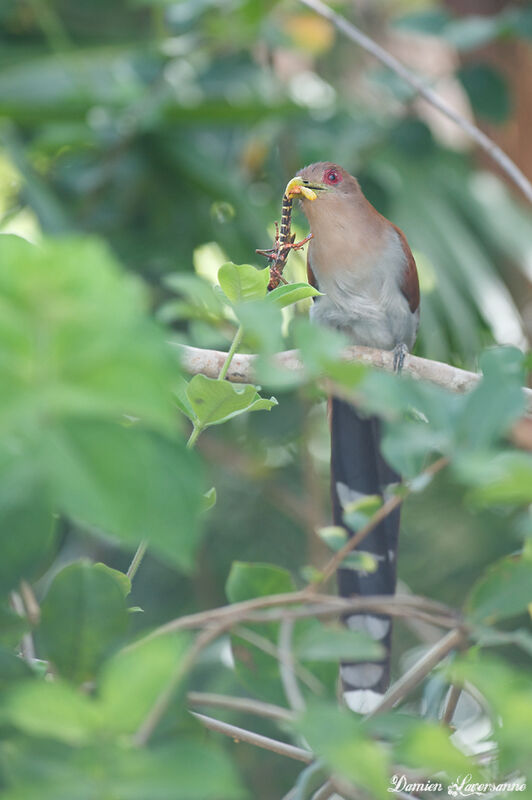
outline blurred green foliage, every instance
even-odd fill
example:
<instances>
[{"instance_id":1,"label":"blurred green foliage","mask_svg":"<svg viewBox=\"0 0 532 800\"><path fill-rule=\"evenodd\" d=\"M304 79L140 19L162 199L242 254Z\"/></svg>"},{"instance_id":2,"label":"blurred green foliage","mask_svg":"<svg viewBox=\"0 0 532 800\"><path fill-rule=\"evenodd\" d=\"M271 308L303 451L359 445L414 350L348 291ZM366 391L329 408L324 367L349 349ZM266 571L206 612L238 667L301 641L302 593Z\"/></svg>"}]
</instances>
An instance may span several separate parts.
<instances>
[{"instance_id":1,"label":"blurred green foliage","mask_svg":"<svg viewBox=\"0 0 532 800\"><path fill-rule=\"evenodd\" d=\"M528 733L530 717L530 616L532 461L505 440L512 424L523 412L527 363L517 348L485 346L524 343L521 287L529 273L530 216L495 176L480 171L463 145L449 147L437 124L422 114L409 89L368 61L296 2L123 0L113 3L1 1L0 10L0 230L37 241L37 247L10 236L0 236L0 691L0 788L7 799L213 800L281 797L296 783L303 800L334 770L374 796L386 796L392 762L455 777L478 770L461 750L498 746L501 776L517 771L532 782ZM182 633L135 642L155 626L188 613L295 588L314 578L337 544L332 536L315 537L328 521L328 444L324 406L315 379L322 374L356 392L361 404L384 417L386 456L413 482L404 507L399 574L407 589L462 609L471 630L472 651L438 670L395 712L365 723L335 707L338 658L364 659L375 644L315 619L296 623L293 650L308 711L292 725L218 709L219 718L314 748L319 760L310 767L206 734L186 711L186 688L286 702L276 657L280 624L250 624L204 650L191 670L192 639ZM285 183L303 163L324 159L336 160L358 176L369 199L406 232L418 262L423 292L418 354L484 370L483 380L467 397L340 362L341 337L312 328L305 318L313 291L305 284L303 256L292 254L286 274L294 284L265 296L267 274L250 266L256 248L269 246ZM425 33L468 59L450 76L475 113L493 123L511 122L516 106L508 80L475 49L499 41L510 47L530 37L530 9L524 4L494 16L454 18L439 3L361 4L355 19L364 29ZM258 353L259 388L179 374L179 343L228 349L231 343ZM435 722L451 679L484 696L492 729L478 743L451 738ZM428 643L419 627L396 625L393 671L400 673ZM23 581L33 586L42 614L25 620L11 607ZM272 366L272 352L299 346L305 370L297 376ZM138 738L152 710L166 691L169 703L146 747ZM429 483L418 475L437 454L450 458L450 468ZM143 539L149 550L132 582L125 576L133 550ZM199 455L184 443L190 419ZM27 650L30 630L37 659Z\"/></svg>"}]
</instances>

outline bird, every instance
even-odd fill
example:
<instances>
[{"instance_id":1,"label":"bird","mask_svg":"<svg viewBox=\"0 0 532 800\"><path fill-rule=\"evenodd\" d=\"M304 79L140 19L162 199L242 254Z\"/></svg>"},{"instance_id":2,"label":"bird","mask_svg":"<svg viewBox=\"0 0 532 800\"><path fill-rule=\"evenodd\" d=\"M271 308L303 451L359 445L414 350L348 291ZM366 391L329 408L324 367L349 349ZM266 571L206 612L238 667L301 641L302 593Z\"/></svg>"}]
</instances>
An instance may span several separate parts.
<instances>
[{"instance_id":1,"label":"bird","mask_svg":"<svg viewBox=\"0 0 532 800\"><path fill-rule=\"evenodd\" d=\"M419 324L420 298L418 274L413 254L403 231L377 211L364 195L357 179L334 162L318 162L305 167L288 183L287 196L298 199L310 226L311 237L307 252L308 282L322 293L313 302L310 317L314 323L339 330L354 344L394 351L394 369L401 371L406 354L414 347ZM351 404L333 396L329 401L331 438L331 488L333 521L353 534L343 520L343 507L365 495L385 495L386 488L402 479L385 460L381 451L381 429L379 418L364 415ZM363 714L371 712L380 702L390 682L391 619L384 615L358 613L346 616L344 623L351 629L365 632L384 646L386 656L379 662L341 663L340 672L344 702L353 710ZM338 570L338 591L343 597L395 594L400 511L396 509L377 525L364 541L363 550L372 554L377 565L373 573L344 568Z\"/></svg>"}]
</instances>

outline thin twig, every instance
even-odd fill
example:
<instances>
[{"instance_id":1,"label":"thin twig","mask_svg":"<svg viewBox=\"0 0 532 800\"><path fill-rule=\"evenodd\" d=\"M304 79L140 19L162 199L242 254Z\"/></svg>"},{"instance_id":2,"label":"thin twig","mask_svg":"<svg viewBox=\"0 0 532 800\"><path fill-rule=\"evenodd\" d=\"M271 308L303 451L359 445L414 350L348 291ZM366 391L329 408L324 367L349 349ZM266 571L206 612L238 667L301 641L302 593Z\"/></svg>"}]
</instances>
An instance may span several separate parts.
<instances>
[{"instance_id":1,"label":"thin twig","mask_svg":"<svg viewBox=\"0 0 532 800\"><path fill-rule=\"evenodd\" d=\"M390 687L377 707L366 716L370 718L390 709L401 700L426 677L433 668L445 658L447 654L458 647L463 643L465 635L464 630L460 628L456 628L448 633L403 675Z\"/></svg>"},{"instance_id":2,"label":"thin twig","mask_svg":"<svg viewBox=\"0 0 532 800\"><path fill-rule=\"evenodd\" d=\"M219 629L207 629L198 635L194 643L177 666L173 674L139 727L133 738L133 743L140 747L146 744L168 708L176 690L182 679L192 666L203 648L219 635Z\"/></svg>"},{"instance_id":3,"label":"thin twig","mask_svg":"<svg viewBox=\"0 0 532 800\"><path fill-rule=\"evenodd\" d=\"M397 494L388 499L371 518L368 523L353 536L346 543L341 549L337 551L322 570L319 580L315 582L307 587L309 591L316 591L319 585L325 582L333 575L349 553L353 551L375 528L378 524L390 514L395 509L400 506L406 497L410 494L411 489L405 484L405 492L401 494ZM448 457L442 457L425 469L422 474L428 477L432 477L444 468L449 462Z\"/></svg>"},{"instance_id":4,"label":"thin twig","mask_svg":"<svg viewBox=\"0 0 532 800\"><path fill-rule=\"evenodd\" d=\"M244 627L238 626L233 629L234 634L254 645L254 646L270 655L280 662L281 658L279 650L270 640L254 631ZM299 678L312 691L317 694L321 694L325 688L321 682L308 670L303 666L296 663L294 668ZM279 621L283 621L285 617L280 617Z\"/></svg>"},{"instance_id":5,"label":"thin twig","mask_svg":"<svg viewBox=\"0 0 532 800\"><path fill-rule=\"evenodd\" d=\"M442 722L447 725L451 724L462 690L460 686L453 684L450 688L447 696L442 716Z\"/></svg>"},{"instance_id":6,"label":"thin twig","mask_svg":"<svg viewBox=\"0 0 532 800\"><path fill-rule=\"evenodd\" d=\"M328 800L335 794L336 790L334 785L331 780L327 780L316 792L313 796L311 800Z\"/></svg>"},{"instance_id":7,"label":"thin twig","mask_svg":"<svg viewBox=\"0 0 532 800\"><path fill-rule=\"evenodd\" d=\"M403 65L400 61L351 23L320 0L299 0L303 4L331 22L334 26L351 40L375 57L379 61L398 75L409 85L425 100L455 123L486 152L489 157L502 169L511 180L523 193L528 200L532 203L532 185L523 173L504 151L474 124L463 117L450 106L434 91L426 85L425 81Z\"/></svg>"},{"instance_id":8,"label":"thin twig","mask_svg":"<svg viewBox=\"0 0 532 800\"><path fill-rule=\"evenodd\" d=\"M196 712L189 712L208 729L230 737L237 743L241 741L308 764L312 762L315 757L313 753L309 751L247 730L215 719Z\"/></svg>"},{"instance_id":9,"label":"thin twig","mask_svg":"<svg viewBox=\"0 0 532 800\"><path fill-rule=\"evenodd\" d=\"M291 609L290 613L295 619L314 615L321 617L342 615L354 611L369 611L397 616L413 615L444 627L455 627L457 622L457 613L441 603L413 595L390 595L344 598L334 596L320 595L319 600L306 589L296 592L265 596L180 617L170 621L155 629L145 636L128 645L126 649L132 649L149 640L178 630L197 629L218 624L228 628L249 620L254 622L275 621L284 618L287 614L287 610L283 608L277 612L277 607L290 606L309 602L313 604L311 608ZM266 616L267 609L273 609L272 616Z\"/></svg>"},{"instance_id":10,"label":"thin twig","mask_svg":"<svg viewBox=\"0 0 532 800\"><path fill-rule=\"evenodd\" d=\"M305 701L298 684L295 674L295 667L296 665L292 645L294 621L288 618L281 620L279 635L279 669L285 696L292 710L296 712L304 711L306 706Z\"/></svg>"},{"instance_id":11,"label":"thin twig","mask_svg":"<svg viewBox=\"0 0 532 800\"><path fill-rule=\"evenodd\" d=\"M187 699L190 704L194 706L206 706L216 708L222 708L230 710L239 711L282 722L293 722L295 718L294 714L283 707L246 697L234 697L212 693L196 692L192 691L187 693Z\"/></svg>"}]
</instances>

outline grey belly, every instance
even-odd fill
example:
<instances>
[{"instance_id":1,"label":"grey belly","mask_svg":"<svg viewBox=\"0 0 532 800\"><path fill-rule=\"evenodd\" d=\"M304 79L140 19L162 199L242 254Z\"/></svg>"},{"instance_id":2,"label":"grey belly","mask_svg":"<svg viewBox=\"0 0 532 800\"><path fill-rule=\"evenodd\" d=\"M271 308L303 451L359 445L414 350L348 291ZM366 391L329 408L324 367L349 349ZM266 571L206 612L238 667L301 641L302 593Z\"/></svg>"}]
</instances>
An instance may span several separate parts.
<instances>
[{"instance_id":1,"label":"grey belly","mask_svg":"<svg viewBox=\"0 0 532 800\"><path fill-rule=\"evenodd\" d=\"M389 306L386 311L375 310L368 314L363 310L349 311L334 303L327 297L321 297L314 302L310 315L312 321L338 330L344 333L352 344L388 350L392 350L397 344L405 343L409 350L413 347L417 332L419 315L411 312L407 302L402 297L392 310Z\"/></svg>"}]
</instances>

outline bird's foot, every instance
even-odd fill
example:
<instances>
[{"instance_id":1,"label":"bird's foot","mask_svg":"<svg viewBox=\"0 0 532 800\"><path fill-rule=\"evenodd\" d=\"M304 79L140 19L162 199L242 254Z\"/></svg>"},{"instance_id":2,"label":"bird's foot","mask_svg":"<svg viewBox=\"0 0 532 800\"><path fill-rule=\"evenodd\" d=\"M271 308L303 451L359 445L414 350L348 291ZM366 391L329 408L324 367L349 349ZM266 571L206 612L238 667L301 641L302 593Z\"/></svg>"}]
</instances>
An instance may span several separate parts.
<instances>
[{"instance_id":1,"label":"bird's foot","mask_svg":"<svg viewBox=\"0 0 532 800\"><path fill-rule=\"evenodd\" d=\"M398 375L402 371L406 355L409 353L408 347L403 343L399 343L394 347L393 352L393 364L394 372L398 373Z\"/></svg>"}]
</instances>

